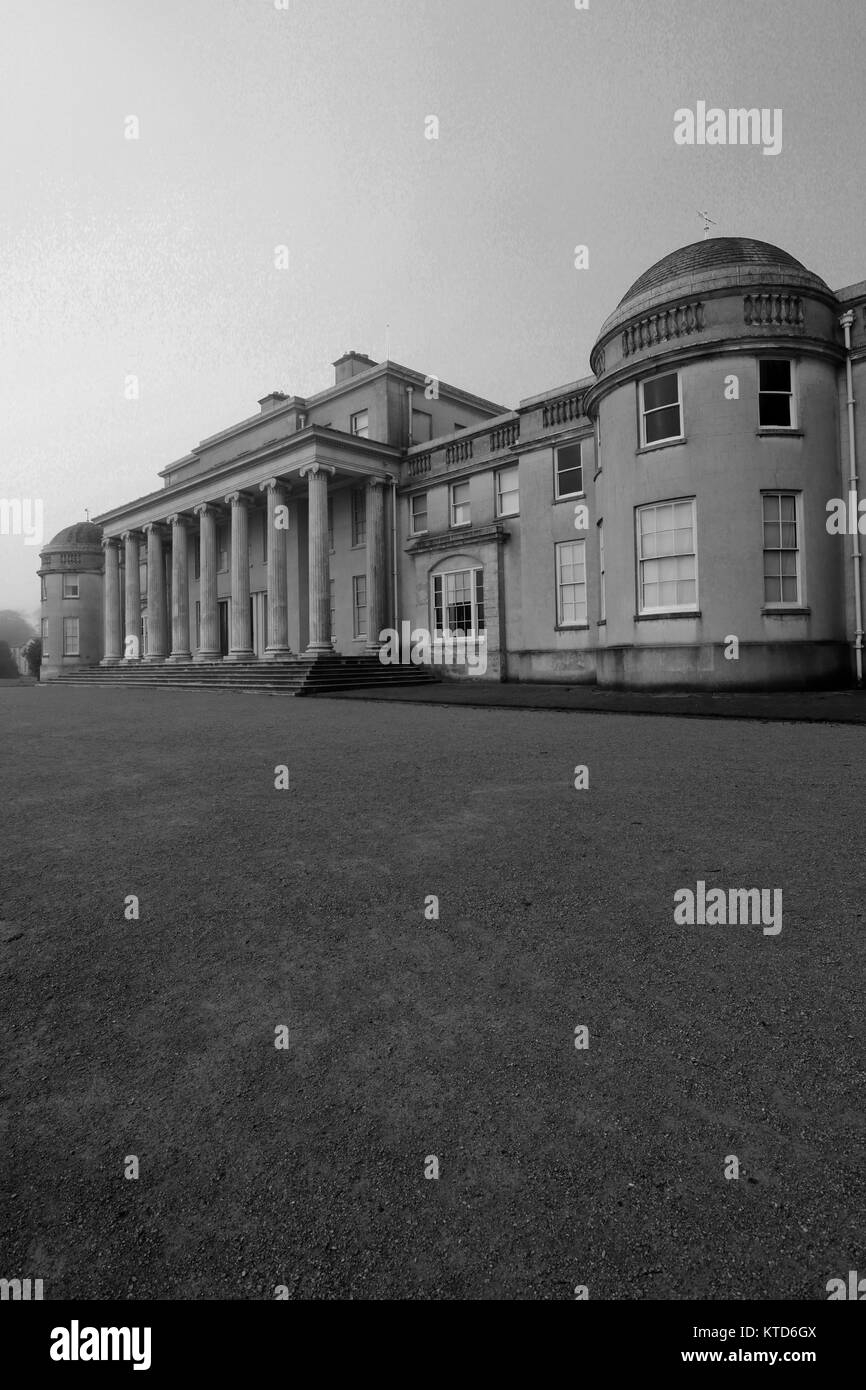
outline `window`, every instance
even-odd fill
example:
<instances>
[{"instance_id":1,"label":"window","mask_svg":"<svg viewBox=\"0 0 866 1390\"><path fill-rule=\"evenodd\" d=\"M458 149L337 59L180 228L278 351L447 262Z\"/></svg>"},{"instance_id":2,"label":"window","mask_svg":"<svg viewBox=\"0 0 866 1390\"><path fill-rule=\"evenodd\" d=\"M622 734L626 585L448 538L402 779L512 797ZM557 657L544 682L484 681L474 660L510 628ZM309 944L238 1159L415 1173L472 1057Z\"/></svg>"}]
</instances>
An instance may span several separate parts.
<instances>
[{"instance_id":1,"label":"window","mask_svg":"<svg viewBox=\"0 0 866 1390\"><path fill-rule=\"evenodd\" d=\"M555 450L555 498L558 500L583 494L583 477L582 440Z\"/></svg>"},{"instance_id":2,"label":"window","mask_svg":"<svg viewBox=\"0 0 866 1390\"><path fill-rule=\"evenodd\" d=\"M791 360L773 359L761 359L759 363L759 424L761 428L776 429L793 429L796 424L794 404L793 367Z\"/></svg>"},{"instance_id":3,"label":"window","mask_svg":"<svg viewBox=\"0 0 866 1390\"><path fill-rule=\"evenodd\" d=\"M329 549L330 553L334 553L334 498L329 496L327 500L327 515L328 537Z\"/></svg>"},{"instance_id":4,"label":"window","mask_svg":"<svg viewBox=\"0 0 866 1390\"><path fill-rule=\"evenodd\" d=\"M201 545L200 536L195 536L193 542L194 578L199 580L201 576Z\"/></svg>"},{"instance_id":5,"label":"window","mask_svg":"<svg viewBox=\"0 0 866 1390\"><path fill-rule=\"evenodd\" d=\"M466 526L471 525L470 486L469 481L451 484L450 493L450 503L451 527Z\"/></svg>"},{"instance_id":6,"label":"window","mask_svg":"<svg viewBox=\"0 0 866 1390\"><path fill-rule=\"evenodd\" d=\"M690 499L637 508L637 522L639 613L647 613L694 609L697 603L696 520L694 499Z\"/></svg>"},{"instance_id":7,"label":"window","mask_svg":"<svg viewBox=\"0 0 866 1390\"><path fill-rule=\"evenodd\" d=\"M513 516L519 514L519 490L518 479L519 471L517 464L499 470L496 474L496 516Z\"/></svg>"},{"instance_id":8,"label":"window","mask_svg":"<svg viewBox=\"0 0 866 1390\"><path fill-rule=\"evenodd\" d=\"M63 618L63 656L79 656L79 618Z\"/></svg>"},{"instance_id":9,"label":"window","mask_svg":"<svg viewBox=\"0 0 866 1390\"><path fill-rule=\"evenodd\" d=\"M682 416L679 372L674 372L644 380L640 385L641 403L641 446L645 446L682 438Z\"/></svg>"},{"instance_id":10,"label":"window","mask_svg":"<svg viewBox=\"0 0 866 1390\"><path fill-rule=\"evenodd\" d=\"M352 491L352 547L365 545L366 539L366 494L364 488L359 488Z\"/></svg>"},{"instance_id":11,"label":"window","mask_svg":"<svg viewBox=\"0 0 866 1390\"><path fill-rule=\"evenodd\" d=\"M428 442L432 439L432 415L426 412L413 409L412 414L412 426L413 444Z\"/></svg>"},{"instance_id":12,"label":"window","mask_svg":"<svg viewBox=\"0 0 866 1390\"><path fill-rule=\"evenodd\" d=\"M353 632L356 639L367 637L367 602L366 587L367 581L365 575L353 577Z\"/></svg>"},{"instance_id":13,"label":"window","mask_svg":"<svg viewBox=\"0 0 866 1390\"><path fill-rule=\"evenodd\" d=\"M557 594L557 624L561 627L585 626L587 622L587 597L585 551L585 540L556 544Z\"/></svg>"},{"instance_id":14,"label":"window","mask_svg":"<svg viewBox=\"0 0 866 1390\"><path fill-rule=\"evenodd\" d=\"M775 606L797 606L801 603L798 534L798 495L794 493L765 493L762 497L764 570L764 603Z\"/></svg>"},{"instance_id":15,"label":"window","mask_svg":"<svg viewBox=\"0 0 866 1390\"><path fill-rule=\"evenodd\" d=\"M48 620L44 618L41 621L41 632L42 656L44 657L48 654L47 650L48 634Z\"/></svg>"},{"instance_id":16,"label":"window","mask_svg":"<svg viewBox=\"0 0 866 1390\"><path fill-rule=\"evenodd\" d=\"M217 526L217 566L218 572L225 572L229 569L228 548L228 528L224 523Z\"/></svg>"},{"instance_id":17,"label":"window","mask_svg":"<svg viewBox=\"0 0 866 1390\"><path fill-rule=\"evenodd\" d=\"M42 603L47 601L47 582L45 576L40 576L40 595Z\"/></svg>"},{"instance_id":18,"label":"window","mask_svg":"<svg viewBox=\"0 0 866 1390\"><path fill-rule=\"evenodd\" d=\"M481 568L448 572L434 575L432 581L433 638L468 636L475 637L485 631L483 572Z\"/></svg>"},{"instance_id":19,"label":"window","mask_svg":"<svg viewBox=\"0 0 866 1390\"><path fill-rule=\"evenodd\" d=\"M605 595L605 561L604 538L604 530L603 521L598 521L599 562L600 581L599 600L599 621L602 622L606 621Z\"/></svg>"},{"instance_id":20,"label":"window","mask_svg":"<svg viewBox=\"0 0 866 1390\"><path fill-rule=\"evenodd\" d=\"M367 409L351 415L351 433L358 437L365 438L369 438L369 413Z\"/></svg>"},{"instance_id":21,"label":"window","mask_svg":"<svg viewBox=\"0 0 866 1390\"><path fill-rule=\"evenodd\" d=\"M410 518L412 535L419 535L427 532L427 515L428 496L425 492L414 494L410 499Z\"/></svg>"},{"instance_id":22,"label":"window","mask_svg":"<svg viewBox=\"0 0 866 1390\"><path fill-rule=\"evenodd\" d=\"M330 631L332 646L336 640L335 633L335 581L333 578L329 580L329 596L330 618Z\"/></svg>"},{"instance_id":23,"label":"window","mask_svg":"<svg viewBox=\"0 0 866 1390\"><path fill-rule=\"evenodd\" d=\"M77 575L64 573L62 577L62 597L65 599L77 599L79 596L79 580Z\"/></svg>"}]
</instances>

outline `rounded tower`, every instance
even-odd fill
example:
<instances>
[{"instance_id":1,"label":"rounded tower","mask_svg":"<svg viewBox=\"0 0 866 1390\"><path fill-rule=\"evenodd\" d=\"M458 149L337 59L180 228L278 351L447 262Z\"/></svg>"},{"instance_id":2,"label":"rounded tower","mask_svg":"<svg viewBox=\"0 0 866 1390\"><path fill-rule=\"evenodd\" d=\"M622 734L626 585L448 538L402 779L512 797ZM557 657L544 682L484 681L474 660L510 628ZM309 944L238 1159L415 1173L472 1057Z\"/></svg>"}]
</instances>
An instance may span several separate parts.
<instances>
[{"instance_id":1,"label":"rounded tower","mask_svg":"<svg viewBox=\"0 0 866 1390\"><path fill-rule=\"evenodd\" d=\"M80 522L61 531L40 552L42 662L40 680L53 680L66 671L98 665L102 653L103 559L101 527L91 522Z\"/></svg>"},{"instance_id":2,"label":"rounded tower","mask_svg":"<svg viewBox=\"0 0 866 1390\"><path fill-rule=\"evenodd\" d=\"M844 353L837 298L823 281L782 249L757 240L725 237L696 242L663 258L636 281L604 324L590 357L595 378L585 406L597 422L599 442L598 514L604 525L606 616L598 657L598 682L609 685L769 688L846 683L852 665L845 630L844 556L826 527L827 499L841 494L838 376Z\"/></svg>"}]
</instances>

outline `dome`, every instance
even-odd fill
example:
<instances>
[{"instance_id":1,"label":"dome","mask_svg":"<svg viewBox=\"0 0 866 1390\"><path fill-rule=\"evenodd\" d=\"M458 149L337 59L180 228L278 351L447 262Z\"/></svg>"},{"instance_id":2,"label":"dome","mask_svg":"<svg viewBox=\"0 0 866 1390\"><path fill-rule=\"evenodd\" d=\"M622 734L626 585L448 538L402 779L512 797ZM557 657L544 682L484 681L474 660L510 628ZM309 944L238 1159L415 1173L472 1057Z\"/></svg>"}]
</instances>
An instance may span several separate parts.
<instances>
[{"instance_id":1,"label":"dome","mask_svg":"<svg viewBox=\"0 0 866 1390\"><path fill-rule=\"evenodd\" d=\"M102 527L91 522L86 521L77 523L62 530L44 547L45 550L95 549L101 549Z\"/></svg>"},{"instance_id":2,"label":"dome","mask_svg":"<svg viewBox=\"0 0 866 1390\"><path fill-rule=\"evenodd\" d=\"M747 268L750 282L761 277L765 268L775 281L789 278L792 271L797 283L811 282L812 287L829 294L829 287L794 257L780 248L762 241L741 237L715 237L695 242L668 254L643 273L632 285L617 306L621 309L632 301L660 291L671 282L690 276L694 277L735 268ZM733 282L738 283L741 277L735 273Z\"/></svg>"},{"instance_id":3,"label":"dome","mask_svg":"<svg viewBox=\"0 0 866 1390\"><path fill-rule=\"evenodd\" d=\"M602 346L610 337L631 322L678 303L701 301L733 293L775 292L816 297L833 308L838 304L837 298L824 281L786 251L769 243L745 237L714 237L693 243L671 252L646 270L632 285L602 326L590 356L592 369L596 376L604 372Z\"/></svg>"}]
</instances>

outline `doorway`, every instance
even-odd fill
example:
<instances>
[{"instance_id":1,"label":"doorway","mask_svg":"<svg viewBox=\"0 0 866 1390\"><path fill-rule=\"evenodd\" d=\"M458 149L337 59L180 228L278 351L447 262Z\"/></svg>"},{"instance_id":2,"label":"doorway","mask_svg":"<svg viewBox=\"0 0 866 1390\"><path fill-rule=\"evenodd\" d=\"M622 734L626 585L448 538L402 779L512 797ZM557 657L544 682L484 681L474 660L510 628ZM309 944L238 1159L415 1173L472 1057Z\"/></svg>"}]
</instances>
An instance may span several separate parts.
<instances>
[{"instance_id":1,"label":"doorway","mask_svg":"<svg viewBox=\"0 0 866 1390\"><path fill-rule=\"evenodd\" d=\"M230 601L226 599L218 601L219 619L219 646L221 655L225 657L229 652L229 611Z\"/></svg>"}]
</instances>

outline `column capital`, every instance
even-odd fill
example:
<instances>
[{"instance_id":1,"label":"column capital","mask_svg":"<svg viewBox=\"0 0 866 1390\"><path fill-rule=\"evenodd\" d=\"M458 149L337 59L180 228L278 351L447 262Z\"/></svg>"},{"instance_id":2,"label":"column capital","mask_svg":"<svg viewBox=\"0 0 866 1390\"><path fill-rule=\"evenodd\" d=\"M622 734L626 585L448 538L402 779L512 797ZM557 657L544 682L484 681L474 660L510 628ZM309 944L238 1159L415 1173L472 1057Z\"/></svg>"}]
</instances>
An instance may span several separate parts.
<instances>
[{"instance_id":1,"label":"column capital","mask_svg":"<svg viewBox=\"0 0 866 1390\"><path fill-rule=\"evenodd\" d=\"M135 529L127 529L121 533L120 539L125 542L132 540L140 541L142 533L141 529L133 528Z\"/></svg>"},{"instance_id":2,"label":"column capital","mask_svg":"<svg viewBox=\"0 0 866 1390\"><path fill-rule=\"evenodd\" d=\"M191 509L194 515L200 518L210 515L216 517L219 512L218 506L213 503L202 503L194 505Z\"/></svg>"},{"instance_id":3,"label":"column capital","mask_svg":"<svg viewBox=\"0 0 866 1390\"><path fill-rule=\"evenodd\" d=\"M109 537L103 536L101 539L101 545L104 551L106 551L119 545L120 541L120 537Z\"/></svg>"},{"instance_id":4,"label":"column capital","mask_svg":"<svg viewBox=\"0 0 866 1390\"><path fill-rule=\"evenodd\" d=\"M281 488L285 494L291 493L291 484L284 480L279 478L273 477L263 481L259 485L260 492L270 492Z\"/></svg>"},{"instance_id":5,"label":"column capital","mask_svg":"<svg viewBox=\"0 0 866 1390\"><path fill-rule=\"evenodd\" d=\"M336 467L315 462L311 464L305 465L299 470L299 477L304 478L309 475L316 476L320 473L333 477L336 472Z\"/></svg>"},{"instance_id":6,"label":"column capital","mask_svg":"<svg viewBox=\"0 0 866 1390\"><path fill-rule=\"evenodd\" d=\"M164 523L158 520L146 522L142 528L146 535L154 534L162 538L165 536L165 530Z\"/></svg>"},{"instance_id":7,"label":"column capital","mask_svg":"<svg viewBox=\"0 0 866 1390\"><path fill-rule=\"evenodd\" d=\"M239 489L232 492L225 496L224 501L227 505L235 506L248 505L252 499L248 495L244 490Z\"/></svg>"},{"instance_id":8,"label":"column capital","mask_svg":"<svg viewBox=\"0 0 866 1390\"><path fill-rule=\"evenodd\" d=\"M184 512L176 512L167 516L165 520L167 525L176 526L182 526L186 528L190 521L188 514Z\"/></svg>"},{"instance_id":9,"label":"column capital","mask_svg":"<svg viewBox=\"0 0 866 1390\"><path fill-rule=\"evenodd\" d=\"M367 484L371 487L377 486L386 487L390 485L390 479L377 475L369 475L367 478Z\"/></svg>"}]
</instances>

